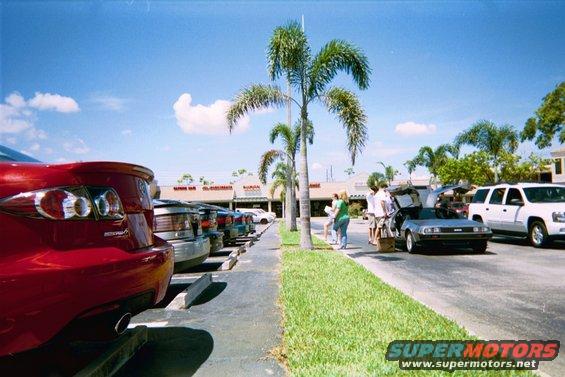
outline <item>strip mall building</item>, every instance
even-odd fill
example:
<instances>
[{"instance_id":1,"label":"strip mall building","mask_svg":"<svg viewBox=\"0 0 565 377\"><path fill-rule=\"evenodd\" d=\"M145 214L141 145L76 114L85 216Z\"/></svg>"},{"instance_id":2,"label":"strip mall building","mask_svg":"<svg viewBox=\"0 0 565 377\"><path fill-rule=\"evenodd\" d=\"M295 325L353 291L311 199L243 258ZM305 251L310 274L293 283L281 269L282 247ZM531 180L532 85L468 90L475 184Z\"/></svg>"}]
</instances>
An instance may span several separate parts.
<instances>
[{"instance_id":1,"label":"strip mall building","mask_svg":"<svg viewBox=\"0 0 565 377\"><path fill-rule=\"evenodd\" d=\"M209 203L233 209L238 208L261 208L267 211L276 212L278 217L282 216L283 206L280 197L280 190L276 190L271 197L269 184L262 185L256 176L247 176L231 184L160 186L160 198ZM347 181L333 182L310 182L310 195L312 216L325 216L323 210L325 206L330 204L333 194L345 189L352 202L359 201L365 208L365 196L368 191L367 183L368 173L361 173L351 176ZM427 187L427 182L413 182L413 185ZM396 184L401 182L392 182Z\"/></svg>"}]
</instances>

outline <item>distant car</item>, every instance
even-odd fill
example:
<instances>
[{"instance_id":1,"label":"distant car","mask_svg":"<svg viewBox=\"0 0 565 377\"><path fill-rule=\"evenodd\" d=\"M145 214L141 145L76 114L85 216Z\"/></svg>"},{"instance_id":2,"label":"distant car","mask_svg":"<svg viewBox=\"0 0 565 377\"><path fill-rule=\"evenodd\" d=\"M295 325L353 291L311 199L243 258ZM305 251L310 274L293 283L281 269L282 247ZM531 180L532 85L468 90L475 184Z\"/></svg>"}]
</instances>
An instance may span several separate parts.
<instances>
[{"instance_id":1,"label":"distant car","mask_svg":"<svg viewBox=\"0 0 565 377\"><path fill-rule=\"evenodd\" d=\"M249 233L253 234L254 233L256 232L256 227L254 222L253 221L253 213L245 212L243 212L246 217L247 224L249 225Z\"/></svg>"},{"instance_id":2,"label":"distant car","mask_svg":"<svg viewBox=\"0 0 565 377\"><path fill-rule=\"evenodd\" d=\"M174 251L175 272L183 270L201 264L210 254L210 239L202 236L202 231L200 215L197 210L182 202L173 200L154 200L154 230L155 234L173 245Z\"/></svg>"},{"instance_id":3,"label":"distant car","mask_svg":"<svg viewBox=\"0 0 565 377\"><path fill-rule=\"evenodd\" d=\"M43 163L0 145L0 231L2 243L0 255L0 356L17 353L41 346L62 332L71 328L104 336L116 336L126 331L130 317L163 300L173 272L173 247L152 233L153 207L148 190L148 183L153 177L153 171L141 166L115 162L88 162L59 164Z\"/></svg>"},{"instance_id":4,"label":"distant car","mask_svg":"<svg viewBox=\"0 0 565 377\"><path fill-rule=\"evenodd\" d=\"M276 214L273 212L267 212L260 208L237 208L236 210L241 212L245 212L252 213L253 215L253 222L256 223L266 224L273 221L276 217Z\"/></svg>"},{"instance_id":5,"label":"distant car","mask_svg":"<svg viewBox=\"0 0 565 377\"><path fill-rule=\"evenodd\" d=\"M468 217L469 205L469 203L457 202L451 202L448 204L448 208L453 210L466 218Z\"/></svg>"},{"instance_id":6,"label":"distant car","mask_svg":"<svg viewBox=\"0 0 565 377\"><path fill-rule=\"evenodd\" d=\"M487 248L487 242L492 236L492 231L485 225L476 221L468 220L449 208L436 208L437 197L444 192L451 190L465 192L466 188L462 186L456 185L443 187L430 192L423 206L408 205L404 207L400 206L399 196L408 196L419 202L418 193L412 186L403 186L390 190L397 208L388 221L388 226L393 230L396 243L405 247L407 251L411 253L431 247L436 246L469 247L476 252L485 252Z\"/></svg>"},{"instance_id":7,"label":"distant car","mask_svg":"<svg viewBox=\"0 0 565 377\"><path fill-rule=\"evenodd\" d=\"M218 210L200 205L197 203L186 203L189 205L198 210L200 214L201 218L201 224L202 228L203 236L209 238L211 247L210 252L212 254L221 250L224 247L223 240L224 233L218 230Z\"/></svg>"},{"instance_id":8,"label":"distant car","mask_svg":"<svg viewBox=\"0 0 565 377\"><path fill-rule=\"evenodd\" d=\"M243 213L238 211L234 211L234 225L235 227L238 231L238 236L245 236L250 233L250 228L248 223L247 222L247 216Z\"/></svg>"},{"instance_id":9,"label":"distant car","mask_svg":"<svg viewBox=\"0 0 565 377\"><path fill-rule=\"evenodd\" d=\"M224 235L223 241L224 245L227 245L235 243L238 236L239 236L239 232L237 228L235 228L234 221L234 212L227 208L222 207L199 202L193 202L193 204L197 204L203 207L217 210L217 217L218 231L222 232Z\"/></svg>"},{"instance_id":10,"label":"distant car","mask_svg":"<svg viewBox=\"0 0 565 377\"><path fill-rule=\"evenodd\" d=\"M516 237L528 238L533 247L543 247L553 240L565 240L565 185L544 183L518 183L516 184L500 184L493 186L478 188L469 207L469 218L484 223L492 229L495 234Z\"/></svg>"}]
</instances>

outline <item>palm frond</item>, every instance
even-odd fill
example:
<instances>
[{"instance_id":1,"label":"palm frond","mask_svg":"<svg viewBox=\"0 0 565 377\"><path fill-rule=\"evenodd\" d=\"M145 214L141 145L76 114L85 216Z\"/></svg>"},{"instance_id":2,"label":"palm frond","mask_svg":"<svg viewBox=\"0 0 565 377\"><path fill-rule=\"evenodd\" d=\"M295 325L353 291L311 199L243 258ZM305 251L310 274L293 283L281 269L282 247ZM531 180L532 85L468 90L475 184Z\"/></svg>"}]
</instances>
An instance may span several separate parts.
<instances>
[{"instance_id":1,"label":"palm frond","mask_svg":"<svg viewBox=\"0 0 565 377\"><path fill-rule=\"evenodd\" d=\"M264 153L260 158L258 170L258 176L261 183L266 184L267 178L267 174L270 167L276 160L284 156L284 152L277 150L272 149Z\"/></svg>"},{"instance_id":2,"label":"palm frond","mask_svg":"<svg viewBox=\"0 0 565 377\"><path fill-rule=\"evenodd\" d=\"M255 84L243 89L234 99L226 114L228 125L230 132L240 119L253 111L270 106L277 107L281 107L286 104L287 96L282 92L278 86L273 85Z\"/></svg>"},{"instance_id":3,"label":"palm frond","mask_svg":"<svg viewBox=\"0 0 565 377\"><path fill-rule=\"evenodd\" d=\"M353 79L360 89L366 89L369 87L371 70L366 56L359 48L348 42L341 40L332 40L323 47L313 59L310 68L309 97L313 97L317 94L322 93L327 84L341 71L351 75Z\"/></svg>"},{"instance_id":4,"label":"palm frond","mask_svg":"<svg viewBox=\"0 0 565 377\"><path fill-rule=\"evenodd\" d=\"M324 103L330 112L334 113L340 121L346 130L347 142L348 147L351 157L352 165L354 165L356 157L362 150L368 138L367 125L366 127L367 118L365 113L359 102L358 98L351 92L343 88L335 87L327 91L322 98Z\"/></svg>"},{"instance_id":5,"label":"palm frond","mask_svg":"<svg viewBox=\"0 0 565 377\"><path fill-rule=\"evenodd\" d=\"M310 51L308 42L299 22L295 21L290 21L287 25L275 28L267 49L268 71L271 80L275 80L285 73L290 81L296 84L300 81L301 74L299 73L304 71L303 67L310 59Z\"/></svg>"},{"instance_id":6,"label":"palm frond","mask_svg":"<svg viewBox=\"0 0 565 377\"><path fill-rule=\"evenodd\" d=\"M274 143L276 139L280 136L283 141L283 146L285 150L291 149L294 143L294 138L293 131L287 124L283 123L277 123L270 131L269 139L271 143Z\"/></svg>"}]
</instances>

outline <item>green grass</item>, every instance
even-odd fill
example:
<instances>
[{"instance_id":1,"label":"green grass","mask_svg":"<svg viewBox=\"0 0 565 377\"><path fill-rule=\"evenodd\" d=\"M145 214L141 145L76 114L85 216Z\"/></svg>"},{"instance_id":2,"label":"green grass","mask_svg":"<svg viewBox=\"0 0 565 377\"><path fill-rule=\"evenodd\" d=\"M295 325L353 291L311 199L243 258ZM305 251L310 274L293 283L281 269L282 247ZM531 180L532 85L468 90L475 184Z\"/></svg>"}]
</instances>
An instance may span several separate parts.
<instances>
[{"instance_id":1,"label":"green grass","mask_svg":"<svg viewBox=\"0 0 565 377\"><path fill-rule=\"evenodd\" d=\"M326 243L314 237L315 244L319 250L307 251L298 249L299 232L288 232L281 224L280 231L283 252L281 300L284 318L284 338L281 352L292 375L303 376L346 376L421 375L425 376L440 375L516 375L515 370L506 373L496 372L460 371L453 373L434 371L416 371L406 372L399 370L397 362L385 361L384 356L389 342L396 339L473 339L466 331L453 322L440 315L383 282L361 266L333 250Z\"/></svg>"}]
</instances>

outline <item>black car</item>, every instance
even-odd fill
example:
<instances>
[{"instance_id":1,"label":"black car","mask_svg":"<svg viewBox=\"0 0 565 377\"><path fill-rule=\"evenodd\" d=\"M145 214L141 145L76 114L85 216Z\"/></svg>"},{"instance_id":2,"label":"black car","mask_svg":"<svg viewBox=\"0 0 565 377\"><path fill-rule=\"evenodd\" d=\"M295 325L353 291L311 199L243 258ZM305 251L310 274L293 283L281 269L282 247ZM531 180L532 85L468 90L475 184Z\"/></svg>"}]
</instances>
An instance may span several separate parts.
<instances>
[{"instance_id":1,"label":"black car","mask_svg":"<svg viewBox=\"0 0 565 377\"><path fill-rule=\"evenodd\" d=\"M224 245L234 244L239 234L238 230L235 226L234 221L235 216L234 212L226 208L209 204L197 202L192 202L192 204L200 206L202 208L206 208L211 209L216 211L217 215L217 230L223 233L223 241Z\"/></svg>"}]
</instances>

